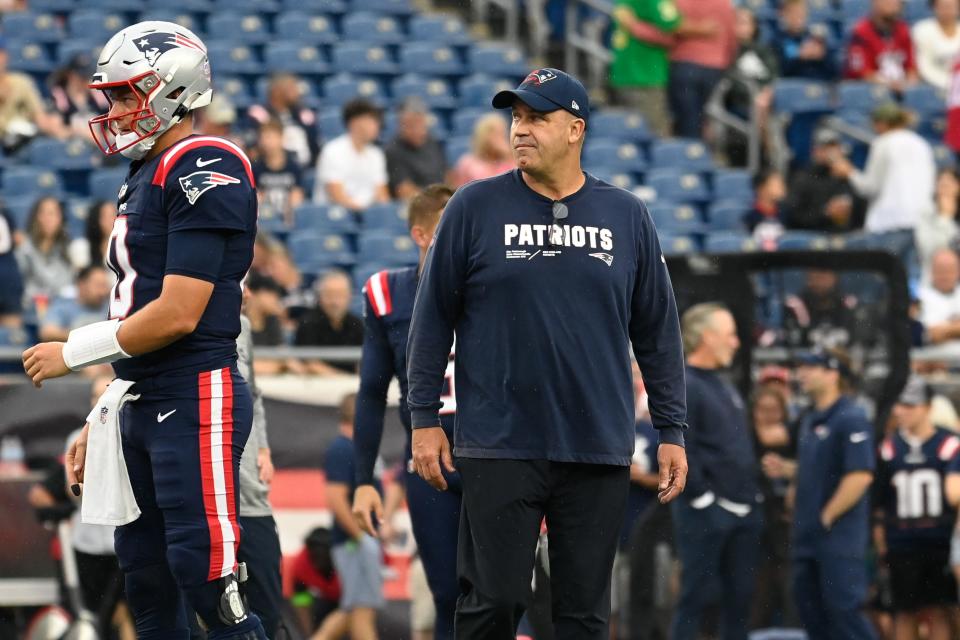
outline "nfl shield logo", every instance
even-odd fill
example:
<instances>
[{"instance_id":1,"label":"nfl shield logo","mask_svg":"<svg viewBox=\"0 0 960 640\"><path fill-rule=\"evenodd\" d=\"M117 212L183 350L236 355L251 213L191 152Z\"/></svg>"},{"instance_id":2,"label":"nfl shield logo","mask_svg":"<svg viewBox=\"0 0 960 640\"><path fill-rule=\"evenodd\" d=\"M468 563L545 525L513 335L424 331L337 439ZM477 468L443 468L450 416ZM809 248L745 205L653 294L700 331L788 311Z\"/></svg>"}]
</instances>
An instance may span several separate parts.
<instances>
[{"instance_id":1,"label":"nfl shield logo","mask_svg":"<svg viewBox=\"0 0 960 640\"><path fill-rule=\"evenodd\" d=\"M100 414L99 419L101 424L106 424L107 416L109 411L107 407L103 406L100 410Z\"/></svg>"}]
</instances>

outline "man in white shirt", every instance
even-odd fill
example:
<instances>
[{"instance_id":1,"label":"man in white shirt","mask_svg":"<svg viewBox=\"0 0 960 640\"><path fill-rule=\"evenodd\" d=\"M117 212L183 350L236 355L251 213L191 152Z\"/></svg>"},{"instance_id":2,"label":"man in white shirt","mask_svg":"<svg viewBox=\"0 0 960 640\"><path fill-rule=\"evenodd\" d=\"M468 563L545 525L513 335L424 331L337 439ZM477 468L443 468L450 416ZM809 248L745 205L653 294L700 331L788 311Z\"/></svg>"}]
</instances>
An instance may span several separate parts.
<instances>
[{"instance_id":1,"label":"man in white shirt","mask_svg":"<svg viewBox=\"0 0 960 640\"><path fill-rule=\"evenodd\" d=\"M960 338L960 285L960 257L951 249L944 248L936 252L931 261L931 269L929 281L921 286L919 293L921 308L921 321L926 331L927 339L933 343L941 343L945 341Z\"/></svg>"},{"instance_id":2,"label":"man in white shirt","mask_svg":"<svg viewBox=\"0 0 960 640\"><path fill-rule=\"evenodd\" d=\"M320 203L330 202L359 212L376 203L389 201L388 180L385 155L382 150L373 143L379 136L381 121L381 110L365 99L355 99L344 105L343 114L346 133L328 142L323 148L317 165L314 201Z\"/></svg>"}]
</instances>

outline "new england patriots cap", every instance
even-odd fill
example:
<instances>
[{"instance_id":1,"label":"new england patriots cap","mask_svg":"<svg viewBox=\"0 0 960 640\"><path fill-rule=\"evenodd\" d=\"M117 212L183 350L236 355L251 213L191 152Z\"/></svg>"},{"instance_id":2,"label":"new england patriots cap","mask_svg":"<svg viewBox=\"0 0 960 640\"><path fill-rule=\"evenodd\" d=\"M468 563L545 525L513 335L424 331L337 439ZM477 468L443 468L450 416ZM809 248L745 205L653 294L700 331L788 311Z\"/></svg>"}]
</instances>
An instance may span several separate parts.
<instances>
[{"instance_id":1,"label":"new england patriots cap","mask_svg":"<svg viewBox=\"0 0 960 640\"><path fill-rule=\"evenodd\" d=\"M900 404L912 406L927 405L931 403L934 394L931 386L920 376L916 374L911 374L900 394L897 401Z\"/></svg>"},{"instance_id":2,"label":"new england patriots cap","mask_svg":"<svg viewBox=\"0 0 960 640\"><path fill-rule=\"evenodd\" d=\"M532 71L516 89L501 91L494 96L492 102L493 107L499 109L511 108L517 98L536 111L549 112L564 109L576 117L588 121L590 109L587 91L578 79L560 70L553 68L543 68Z\"/></svg>"}]
</instances>

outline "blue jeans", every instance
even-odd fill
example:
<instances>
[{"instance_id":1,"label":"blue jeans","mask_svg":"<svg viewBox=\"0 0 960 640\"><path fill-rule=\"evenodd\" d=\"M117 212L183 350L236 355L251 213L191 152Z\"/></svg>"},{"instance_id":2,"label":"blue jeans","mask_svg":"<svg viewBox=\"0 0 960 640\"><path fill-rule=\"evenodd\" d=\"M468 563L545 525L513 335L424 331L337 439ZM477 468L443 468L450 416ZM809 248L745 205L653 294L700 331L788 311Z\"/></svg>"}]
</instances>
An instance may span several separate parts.
<instances>
[{"instance_id":1,"label":"blue jeans","mask_svg":"<svg viewBox=\"0 0 960 640\"><path fill-rule=\"evenodd\" d=\"M669 69L668 92L668 102L673 118L673 132L675 136L687 138L702 138L704 108L713 90L724 74L724 70L685 62L671 62Z\"/></svg>"},{"instance_id":2,"label":"blue jeans","mask_svg":"<svg viewBox=\"0 0 960 640\"><path fill-rule=\"evenodd\" d=\"M694 509L686 499L673 503L674 538L682 567L681 592L674 614L671 636L674 640L693 640L698 637L702 611L711 601L711 583L719 581L722 618L722 640L746 640L749 613L752 603L762 524L760 508L755 506L747 516L739 517L714 504L702 509Z\"/></svg>"},{"instance_id":3,"label":"blue jeans","mask_svg":"<svg viewBox=\"0 0 960 640\"><path fill-rule=\"evenodd\" d=\"M869 622L861 611L868 587L865 559L825 555L817 558L795 558L793 562L794 592L798 614L810 640L874 640L876 636Z\"/></svg>"}]
</instances>

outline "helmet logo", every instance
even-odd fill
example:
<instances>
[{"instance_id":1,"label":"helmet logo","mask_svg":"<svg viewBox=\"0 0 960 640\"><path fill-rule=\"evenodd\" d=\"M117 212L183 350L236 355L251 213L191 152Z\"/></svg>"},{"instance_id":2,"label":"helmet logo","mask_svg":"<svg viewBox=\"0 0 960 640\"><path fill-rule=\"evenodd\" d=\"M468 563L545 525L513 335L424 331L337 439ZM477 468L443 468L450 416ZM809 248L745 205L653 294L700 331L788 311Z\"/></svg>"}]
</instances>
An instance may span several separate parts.
<instances>
[{"instance_id":1,"label":"helmet logo","mask_svg":"<svg viewBox=\"0 0 960 640\"><path fill-rule=\"evenodd\" d=\"M179 33L161 32L153 32L141 36L132 41L135 45L144 55L151 66L156 66L158 60L163 54L172 49L182 47L194 49L205 53L204 48L198 43Z\"/></svg>"}]
</instances>

